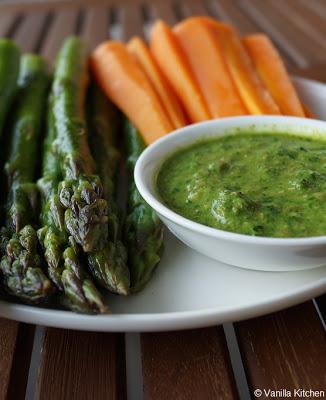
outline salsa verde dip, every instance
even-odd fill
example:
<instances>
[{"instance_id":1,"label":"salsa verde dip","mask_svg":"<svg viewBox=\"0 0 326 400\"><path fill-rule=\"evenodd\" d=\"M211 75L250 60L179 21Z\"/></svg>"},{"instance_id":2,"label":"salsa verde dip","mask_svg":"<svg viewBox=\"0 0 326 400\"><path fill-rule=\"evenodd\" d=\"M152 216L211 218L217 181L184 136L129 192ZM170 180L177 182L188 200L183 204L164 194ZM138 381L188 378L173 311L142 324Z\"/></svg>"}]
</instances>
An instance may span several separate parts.
<instances>
[{"instance_id":1,"label":"salsa verde dip","mask_svg":"<svg viewBox=\"0 0 326 400\"><path fill-rule=\"evenodd\" d=\"M173 154L164 162L157 176L157 190L164 203L175 212L189 219L208 226L228 231L257 236L274 237L306 237L326 235L326 141L320 138L313 138L280 133L252 133L248 132L229 135L196 143Z\"/></svg>"}]
</instances>

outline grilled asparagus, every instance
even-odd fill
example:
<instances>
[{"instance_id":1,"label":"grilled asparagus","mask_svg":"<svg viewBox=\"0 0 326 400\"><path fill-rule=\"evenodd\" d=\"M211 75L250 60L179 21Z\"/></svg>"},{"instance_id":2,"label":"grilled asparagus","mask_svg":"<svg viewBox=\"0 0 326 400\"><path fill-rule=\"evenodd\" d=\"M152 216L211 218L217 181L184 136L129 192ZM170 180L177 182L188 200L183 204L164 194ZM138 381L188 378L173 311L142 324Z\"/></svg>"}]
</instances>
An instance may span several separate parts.
<instances>
[{"instance_id":1,"label":"grilled asparagus","mask_svg":"<svg viewBox=\"0 0 326 400\"><path fill-rule=\"evenodd\" d=\"M9 157L5 167L9 187L8 194L7 218L6 226L2 230L2 236L1 240L3 255L0 266L2 282L7 292L27 302L40 302L48 297L53 291L53 285L45 274L45 263L40 254L36 232L34 228L36 220L37 189L34 182L35 174L37 149L41 130L43 105L45 101L49 79L46 65L43 59L36 55L29 54L22 57L18 82L18 97L15 107L12 125L10 131L11 140Z\"/></svg>"},{"instance_id":2,"label":"grilled asparagus","mask_svg":"<svg viewBox=\"0 0 326 400\"><path fill-rule=\"evenodd\" d=\"M150 279L160 259L163 248L163 225L154 211L143 199L138 191L134 182L133 175L135 164L138 158L144 149L145 145L140 134L133 124L129 120L125 120L124 132L126 152L128 157L127 164L129 175L128 216L127 214L125 233L125 240L128 250L128 260L131 277L131 291L136 292L142 289Z\"/></svg>"},{"instance_id":3,"label":"grilled asparagus","mask_svg":"<svg viewBox=\"0 0 326 400\"><path fill-rule=\"evenodd\" d=\"M0 39L0 136L8 112L13 100L17 90L17 82L19 71L20 51L14 42L10 40L6 39Z\"/></svg>"},{"instance_id":4,"label":"grilled asparagus","mask_svg":"<svg viewBox=\"0 0 326 400\"><path fill-rule=\"evenodd\" d=\"M114 198L115 190L115 180L119 158L119 154L115 146L115 141L119 132L120 124L120 113L98 88L92 85L89 93L88 116L90 131L90 136L93 153L96 163L98 173L103 183L103 188L104 196L107 202L108 216L108 240L103 249L89 253L88 258L90 268L99 283L103 286L114 292L121 294L128 294L130 282L129 271L127 264L127 252L121 240L121 215Z\"/></svg>"},{"instance_id":5,"label":"grilled asparagus","mask_svg":"<svg viewBox=\"0 0 326 400\"><path fill-rule=\"evenodd\" d=\"M64 220L66 228L71 236L87 255L93 277L105 288L117 293L124 294L128 292L129 277L124 258L123 249L119 244L111 240L113 236L111 220L115 220L103 190L103 186L100 177L95 174L95 164L88 145L86 119L84 114L87 83L86 55L82 41L78 38L72 37L66 40L58 56L53 85L51 94L53 103L53 123L57 134L56 145L57 153L60 161L62 180L58 189L60 203L64 210Z\"/></svg>"}]
</instances>

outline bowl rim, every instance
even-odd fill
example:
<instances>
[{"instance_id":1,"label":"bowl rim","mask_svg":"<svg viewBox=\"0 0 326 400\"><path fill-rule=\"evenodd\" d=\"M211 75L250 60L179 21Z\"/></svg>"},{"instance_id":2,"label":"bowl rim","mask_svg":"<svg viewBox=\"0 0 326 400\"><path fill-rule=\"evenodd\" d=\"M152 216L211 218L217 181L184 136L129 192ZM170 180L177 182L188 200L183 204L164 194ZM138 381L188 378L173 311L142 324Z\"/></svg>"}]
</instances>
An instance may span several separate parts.
<instances>
[{"instance_id":1,"label":"bowl rim","mask_svg":"<svg viewBox=\"0 0 326 400\"><path fill-rule=\"evenodd\" d=\"M229 240L240 243L253 244L260 244L280 246L297 245L317 245L326 243L326 235L306 237L288 238L253 236L245 234L233 232L207 226L184 217L169 208L154 195L147 185L144 179L143 169L150 158L152 153L167 142L171 142L171 145L178 137L186 135L189 130L198 129L198 134L189 138L189 145L197 140L202 136L205 137L205 132L200 132L200 128L205 128L217 125L229 124L228 129L232 128L232 122L234 122L234 128L239 127L239 123L245 122L245 125L261 124L266 123L274 126L291 122L291 124L299 123L301 126L303 122L306 126L324 128L326 133L326 121L315 119L301 118L303 117L261 115L257 116L249 115L248 116L228 117L200 122L177 129L159 139L147 147L141 154L136 163L134 171L134 178L136 186L144 200L159 214L170 221L176 224L200 234L218 239ZM156 165L167 158L166 153L161 159L156 161ZM155 167L151 172L153 179L153 174L157 172ZM187 143L183 143L182 147L187 147ZM173 154L173 149L168 153Z\"/></svg>"}]
</instances>

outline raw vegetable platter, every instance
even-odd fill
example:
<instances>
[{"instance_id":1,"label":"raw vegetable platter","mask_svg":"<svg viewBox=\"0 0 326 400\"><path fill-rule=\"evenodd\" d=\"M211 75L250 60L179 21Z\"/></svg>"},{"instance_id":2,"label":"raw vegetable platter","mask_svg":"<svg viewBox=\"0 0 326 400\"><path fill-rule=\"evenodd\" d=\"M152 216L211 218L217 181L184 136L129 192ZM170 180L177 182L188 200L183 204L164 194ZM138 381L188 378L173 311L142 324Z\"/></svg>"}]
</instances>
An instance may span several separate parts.
<instances>
[{"instance_id":1,"label":"raw vegetable platter","mask_svg":"<svg viewBox=\"0 0 326 400\"><path fill-rule=\"evenodd\" d=\"M230 27L221 24L221 49L216 46L214 35L208 34L213 22L194 18L198 30L195 42L202 34L209 54L214 55L226 87L217 87L213 91L202 76L187 44L190 35L187 21L173 32L159 21L154 29L151 51L137 38L125 45L109 41L99 46L90 58L90 74L84 45L78 37L66 40L58 56L52 80L42 59L34 55L21 55L13 43L4 41L1 56L10 61L1 69L6 103L1 105L1 122L9 137L3 139L4 148L2 185L6 188L1 201L3 205L1 239L1 316L37 324L87 330L120 331L163 330L196 327L246 318L291 305L324 292L326 284L326 267L295 273L271 273L243 270L208 259L185 246L164 230L156 215L140 197L134 185L132 175L134 165L145 145L176 128L186 124L216 117L256 113L286 114L325 118L322 107L325 103L326 89L322 84L298 79L294 89L276 52L267 39L261 35L245 38L242 43ZM264 57L267 53L280 63L275 71L269 71ZM279 74L281 85L274 85L270 72ZM174 33L183 49L174 52ZM129 176L127 184L122 176L126 169ZM223 93L231 93L229 102L225 100ZM231 35L231 46L224 36ZM250 65L246 62L249 55L253 58ZM285 89L288 97L280 96Z\"/></svg>"}]
</instances>

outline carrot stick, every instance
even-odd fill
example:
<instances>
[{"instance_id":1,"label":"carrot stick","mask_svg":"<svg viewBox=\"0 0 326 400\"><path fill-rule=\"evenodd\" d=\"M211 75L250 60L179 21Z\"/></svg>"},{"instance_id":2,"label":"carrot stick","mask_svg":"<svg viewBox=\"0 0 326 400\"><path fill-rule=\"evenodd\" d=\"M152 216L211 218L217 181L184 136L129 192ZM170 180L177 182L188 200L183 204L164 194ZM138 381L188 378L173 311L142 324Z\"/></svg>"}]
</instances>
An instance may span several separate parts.
<instances>
[{"instance_id":1,"label":"carrot stick","mask_svg":"<svg viewBox=\"0 0 326 400\"><path fill-rule=\"evenodd\" d=\"M151 143L174 129L166 114L155 91L151 85L146 75L137 62L122 43L113 41L107 41L97 47L92 54L90 61L92 70L99 85L107 95L135 124L142 134L144 139L147 144Z\"/></svg>"},{"instance_id":2,"label":"carrot stick","mask_svg":"<svg viewBox=\"0 0 326 400\"><path fill-rule=\"evenodd\" d=\"M150 49L161 70L173 88L188 115L191 122L198 122L212 118L211 117L197 83L193 75L189 64L181 48L169 26L162 21L159 21L154 24L151 34L150 45Z\"/></svg>"},{"instance_id":3,"label":"carrot stick","mask_svg":"<svg viewBox=\"0 0 326 400\"><path fill-rule=\"evenodd\" d=\"M172 89L161 72L147 46L142 39L138 37L134 37L128 42L127 47L130 52L134 55L146 74L159 97L164 108L174 128L179 128L186 125L186 120L182 109Z\"/></svg>"},{"instance_id":4,"label":"carrot stick","mask_svg":"<svg viewBox=\"0 0 326 400\"><path fill-rule=\"evenodd\" d=\"M201 17L193 17L185 20L174 27L173 31L186 55L207 104L210 112L213 117L221 117L239 115L243 115L248 113L243 103L235 86L225 61L223 53L218 42L205 22L205 19Z\"/></svg>"},{"instance_id":5,"label":"carrot stick","mask_svg":"<svg viewBox=\"0 0 326 400\"><path fill-rule=\"evenodd\" d=\"M281 57L271 41L265 34L254 34L244 37L242 40L262 80L272 95L279 107L282 114L295 116L304 117L305 115L302 105L286 69Z\"/></svg>"},{"instance_id":6,"label":"carrot stick","mask_svg":"<svg viewBox=\"0 0 326 400\"><path fill-rule=\"evenodd\" d=\"M214 34L216 39L222 48L232 77L243 101L246 107L251 114L280 114L280 110L274 100L257 73L249 55L240 38L236 31L228 25L217 22L210 18L202 18Z\"/></svg>"}]
</instances>

